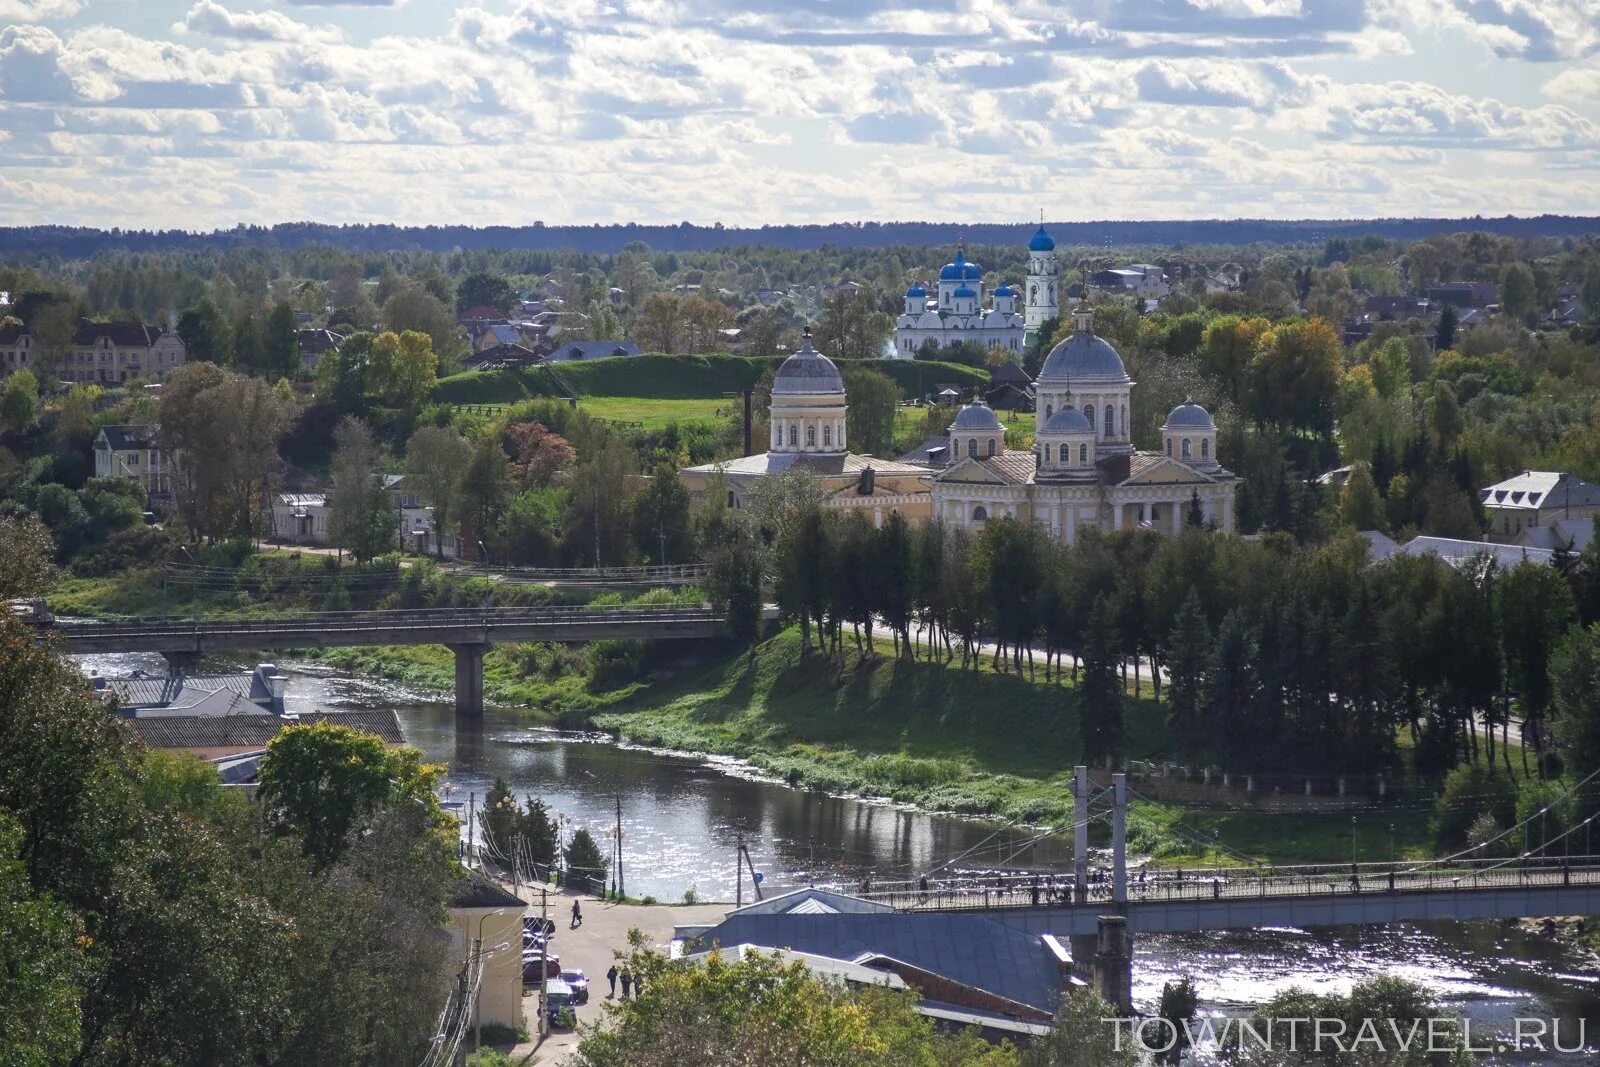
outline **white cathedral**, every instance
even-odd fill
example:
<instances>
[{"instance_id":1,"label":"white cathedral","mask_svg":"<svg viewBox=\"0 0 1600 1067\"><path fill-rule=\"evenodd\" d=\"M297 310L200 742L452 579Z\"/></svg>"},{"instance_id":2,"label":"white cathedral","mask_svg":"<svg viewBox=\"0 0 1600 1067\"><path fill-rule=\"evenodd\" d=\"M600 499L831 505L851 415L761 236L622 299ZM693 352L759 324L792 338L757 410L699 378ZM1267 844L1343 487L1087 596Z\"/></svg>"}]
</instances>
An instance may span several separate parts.
<instances>
[{"instance_id":1,"label":"white cathedral","mask_svg":"<svg viewBox=\"0 0 1600 1067\"><path fill-rule=\"evenodd\" d=\"M1114 346L1093 332L1093 314L1085 307L1074 313L1074 332L1050 351L1036 381L1036 438L1033 452L1004 449L1004 427L991 409L978 400L959 409L952 423L945 465L931 480L932 516L954 526L979 527L990 519L1008 515L1046 526L1061 542L1075 543L1079 529L1093 527L1106 531L1143 528L1174 535L1193 519L1220 530L1234 530L1237 478L1217 462L1217 430L1207 410L1189 400L1170 412L1162 429L1162 450L1154 452L1135 451L1130 438L1130 401L1134 384Z\"/></svg>"},{"instance_id":2,"label":"white cathedral","mask_svg":"<svg viewBox=\"0 0 1600 1067\"><path fill-rule=\"evenodd\" d=\"M1024 345L1036 334L1041 324L1058 315L1055 243L1041 224L1029 243L1030 260L1024 312L1017 311L1018 292L1004 280L992 292L991 305L985 309L983 271L980 265L966 259L964 246L959 244L953 259L941 268L936 292L931 296L922 283L914 283L906 290L904 310L895 326L895 356L902 359L914 358L918 350L930 340L942 347L972 341L986 348L998 346L1020 360Z\"/></svg>"}]
</instances>

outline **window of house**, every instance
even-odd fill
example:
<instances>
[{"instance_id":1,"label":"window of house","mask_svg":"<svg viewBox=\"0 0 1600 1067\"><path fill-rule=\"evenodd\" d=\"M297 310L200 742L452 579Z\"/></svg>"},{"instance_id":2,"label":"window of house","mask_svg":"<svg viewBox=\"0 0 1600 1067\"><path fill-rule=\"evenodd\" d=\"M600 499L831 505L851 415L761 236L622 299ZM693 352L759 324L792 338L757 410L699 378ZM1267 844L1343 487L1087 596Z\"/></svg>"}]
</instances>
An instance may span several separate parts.
<instances>
[{"instance_id":1,"label":"window of house","mask_svg":"<svg viewBox=\"0 0 1600 1067\"><path fill-rule=\"evenodd\" d=\"M788 429L788 443L790 447L798 447L798 431L796 426L790 425Z\"/></svg>"},{"instance_id":2,"label":"window of house","mask_svg":"<svg viewBox=\"0 0 1600 1067\"><path fill-rule=\"evenodd\" d=\"M1191 448L1191 439L1184 438L1181 443L1181 457L1186 460L1191 458L1192 449Z\"/></svg>"}]
</instances>

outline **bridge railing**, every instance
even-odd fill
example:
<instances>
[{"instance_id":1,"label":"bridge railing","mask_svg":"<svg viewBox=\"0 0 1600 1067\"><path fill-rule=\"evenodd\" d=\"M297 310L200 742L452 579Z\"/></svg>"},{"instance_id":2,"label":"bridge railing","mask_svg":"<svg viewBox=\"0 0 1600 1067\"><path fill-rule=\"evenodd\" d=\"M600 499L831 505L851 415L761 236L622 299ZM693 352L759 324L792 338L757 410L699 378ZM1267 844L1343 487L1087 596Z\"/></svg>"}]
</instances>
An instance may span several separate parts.
<instances>
[{"instance_id":1,"label":"bridge railing","mask_svg":"<svg viewBox=\"0 0 1600 1067\"><path fill-rule=\"evenodd\" d=\"M707 574L708 566L700 563L623 567L574 568L544 568L509 566L470 562L462 567L463 571L502 575L532 581L586 582L595 584L614 583L688 583L700 581Z\"/></svg>"},{"instance_id":2,"label":"bridge railing","mask_svg":"<svg viewBox=\"0 0 1600 1067\"><path fill-rule=\"evenodd\" d=\"M1171 869L1129 871L1128 903L1391 894L1556 886L1600 883L1600 856L1582 855L1452 860L1448 865L1430 865L1425 862L1335 864L1253 868ZM1006 908L1071 906L1077 902L1071 873L1022 871L948 876L933 879L838 886L839 890L905 910L989 910ZM1113 884L1109 871L1097 871L1086 887L1084 906L1104 906L1112 900Z\"/></svg>"},{"instance_id":3,"label":"bridge railing","mask_svg":"<svg viewBox=\"0 0 1600 1067\"><path fill-rule=\"evenodd\" d=\"M709 606L694 607L677 605L611 606L564 605L543 607L429 608L390 610L310 612L265 618L215 617L200 615L122 616L86 621L62 621L53 628L65 636L139 632L161 632L215 630L266 632L320 628L336 629L357 626L376 628L425 628L451 626L500 626L548 623L599 622L704 621L722 618Z\"/></svg>"}]
</instances>

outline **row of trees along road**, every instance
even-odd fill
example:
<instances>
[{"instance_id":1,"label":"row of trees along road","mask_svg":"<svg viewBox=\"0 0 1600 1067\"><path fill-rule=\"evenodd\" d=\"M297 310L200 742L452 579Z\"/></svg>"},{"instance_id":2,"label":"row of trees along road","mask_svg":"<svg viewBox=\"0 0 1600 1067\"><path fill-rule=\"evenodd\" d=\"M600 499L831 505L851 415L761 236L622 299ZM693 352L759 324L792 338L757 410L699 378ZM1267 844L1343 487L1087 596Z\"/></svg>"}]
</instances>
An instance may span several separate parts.
<instances>
[{"instance_id":1,"label":"row of trees along road","mask_svg":"<svg viewBox=\"0 0 1600 1067\"><path fill-rule=\"evenodd\" d=\"M1034 673L1039 650L1046 678L1077 680L1080 724L1089 758L1120 753L1122 693L1149 684L1159 698L1165 674L1174 754L1254 773L1390 773L1398 766L1397 731L1409 732L1418 773L1441 776L1463 758L1510 761L1509 722L1527 718L1535 752L1544 753L1545 721L1556 703L1558 737L1578 735L1598 718L1574 665L1567 683L1550 666L1565 641L1562 662L1585 663L1580 626L1600 622L1600 541L1555 565L1451 566L1436 557L1401 556L1370 564L1364 539L1349 534L1318 546L1300 545L1281 533L1252 542L1192 526L1175 538L1137 530L1107 535L1080 529L1077 544L1064 547L1037 526L1002 517L975 533L933 521L912 529L895 514L876 530L862 513L824 508L814 479L785 477L766 480L743 512L728 514L707 536L713 592L735 617L735 628L753 633L749 606L768 594L811 644L837 653L847 626L861 648L879 623L889 628L896 656L929 655L976 669L986 641L993 669ZM1567 757L1591 761L1594 745L1573 745Z\"/></svg>"}]
</instances>

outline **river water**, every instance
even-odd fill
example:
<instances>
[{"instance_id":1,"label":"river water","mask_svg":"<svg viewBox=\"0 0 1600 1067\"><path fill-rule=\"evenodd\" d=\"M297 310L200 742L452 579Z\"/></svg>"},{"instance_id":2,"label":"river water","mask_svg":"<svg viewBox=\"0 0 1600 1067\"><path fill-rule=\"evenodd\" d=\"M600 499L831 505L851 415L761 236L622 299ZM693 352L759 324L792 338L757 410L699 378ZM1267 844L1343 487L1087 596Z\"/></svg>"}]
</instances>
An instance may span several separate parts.
<instances>
[{"instance_id":1,"label":"river water","mask_svg":"<svg viewBox=\"0 0 1600 1067\"><path fill-rule=\"evenodd\" d=\"M625 888L629 894L675 902L691 890L702 900L733 900L737 843L744 841L768 892L812 883L912 877L960 855L962 866L1012 864L1070 869L1070 841L954 817L905 810L892 805L796 790L751 773L736 762L703 759L616 744L604 737L529 727L513 711L489 709L480 728L458 730L451 705L386 682L351 677L311 665L287 665L289 710L394 707L409 740L431 762L448 765L448 800L467 806L482 799L496 775L507 779L516 795L538 797L563 818L567 833L585 826L606 849L621 808ZM1205 1011L1238 1016L1293 985L1321 992L1344 991L1361 979L1390 974L1421 982L1445 1006L1471 1020L1476 1041L1510 1033L1515 1018L1562 1019L1570 1036L1582 1020L1592 1052L1569 1055L1531 1051L1483 1056L1486 1064L1600 1062L1600 965L1588 955L1501 923L1475 922L1306 929L1239 930L1140 937L1136 945L1134 996L1140 1010L1153 1010L1165 982L1187 975L1195 978ZM158 655L80 656L81 667L110 675L165 670Z\"/></svg>"}]
</instances>

